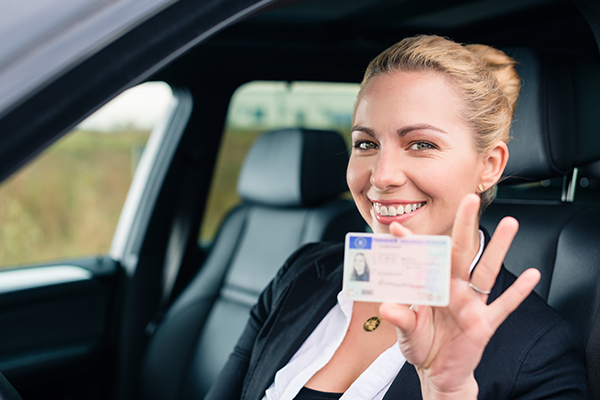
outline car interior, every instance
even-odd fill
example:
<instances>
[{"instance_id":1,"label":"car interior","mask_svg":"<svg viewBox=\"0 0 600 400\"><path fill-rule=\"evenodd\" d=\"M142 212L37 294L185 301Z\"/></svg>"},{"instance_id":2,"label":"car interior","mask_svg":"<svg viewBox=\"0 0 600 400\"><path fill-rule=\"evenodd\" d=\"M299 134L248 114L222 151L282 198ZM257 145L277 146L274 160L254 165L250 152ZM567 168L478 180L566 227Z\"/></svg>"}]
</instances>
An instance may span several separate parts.
<instances>
[{"instance_id":1,"label":"car interior","mask_svg":"<svg viewBox=\"0 0 600 400\"><path fill-rule=\"evenodd\" d=\"M0 271L0 399L145 399L202 399L225 363L245 325L250 308L290 254L308 242L325 241L342 242L346 233L368 229L347 192L345 172L348 159L347 120L334 127L313 126L300 116L274 129L260 129L244 157L234 191L240 199L219 222L216 234L209 241L198 238L211 213L208 201L215 184L219 155L225 148L227 126L235 92L251 82L282 82L290 88L294 82L359 84L369 61L387 47L405 37L422 33L438 34L463 43L485 43L502 49L517 60L522 86L511 134L509 162L493 203L484 212L480 223L490 234L503 216L514 216L521 226L504 264L515 275L532 266L543 274L535 291L578 329L586 348L590 399L600 399L600 110L600 5L588 0L414 0L210 1L202 2L183 0L167 5L62 72L0 114L0 178L7 180L105 103L132 86L149 81L166 82L174 92L168 118L151 134L134 176L109 251L80 258L67 258L5 268Z\"/></svg>"},{"instance_id":2,"label":"car interior","mask_svg":"<svg viewBox=\"0 0 600 400\"><path fill-rule=\"evenodd\" d=\"M196 398L204 396L222 368L247 321L250 309L258 300L260 294L289 256L304 244L320 241L342 241L347 232L364 230L365 224L351 200L339 196L348 190L344 178L348 160L346 144L338 132L298 129L286 129L265 133L254 143L245 160L238 181L238 192L243 202L226 217L212 245L211 251L202 268L168 309L153 334L147 349L142 367L141 384L143 398L152 399L170 398L175 391L185 398ZM169 364L168 372L163 368Z\"/></svg>"}]
</instances>

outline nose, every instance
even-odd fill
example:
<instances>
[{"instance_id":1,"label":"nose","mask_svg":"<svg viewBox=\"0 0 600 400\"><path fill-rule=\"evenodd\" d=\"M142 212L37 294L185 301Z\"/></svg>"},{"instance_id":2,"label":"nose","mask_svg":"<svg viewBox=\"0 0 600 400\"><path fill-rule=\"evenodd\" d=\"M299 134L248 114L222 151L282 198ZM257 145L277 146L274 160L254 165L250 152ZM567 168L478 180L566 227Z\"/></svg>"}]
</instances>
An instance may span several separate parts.
<instances>
[{"instance_id":1,"label":"nose","mask_svg":"<svg viewBox=\"0 0 600 400\"><path fill-rule=\"evenodd\" d=\"M387 149L384 148L379 152L377 161L375 164L371 173L370 182L372 186L379 190L384 191L404 185L407 182L407 178L403 167L402 156L396 151L388 147Z\"/></svg>"}]
</instances>

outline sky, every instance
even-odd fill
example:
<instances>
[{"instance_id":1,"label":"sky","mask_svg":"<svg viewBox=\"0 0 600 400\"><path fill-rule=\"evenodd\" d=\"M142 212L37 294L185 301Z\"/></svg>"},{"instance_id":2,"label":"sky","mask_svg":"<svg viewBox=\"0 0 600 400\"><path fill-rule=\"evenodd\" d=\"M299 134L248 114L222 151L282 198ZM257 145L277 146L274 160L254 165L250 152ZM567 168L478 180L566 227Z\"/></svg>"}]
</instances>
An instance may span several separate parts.
<instances>
[{"instance_id":1,"label":"sky","mask_svg":"<svg viewBox=\"0 0 600 400\"><path fill-rule=\"evenodd\" d=\"M147 82L127 90L90 116L79 125L80 129L96 130L101 131L109 131L120 128L129 127L144 129L151 129L162 116L167 108L172 96L172 92L167 84L159 82Z\"/></svg>"},{"instance_id":2,"label":"sky","mask_svg":"<svg viewBox=\"0 0 600 400\"><path fill-rule=\"evenodd\" d=\"M240 127L252 127L258 129L272 129L284 126L305 126L313 128L326 129L350 123L352 111L359 85L355 84L296 82L289 84L285 82L252 82L241 87L233 97L228 119L230 125ZM109 132L125 128L151 129L165 113L172 97L172 91L167 84L160 82L147 82L126 91L93 114L79 125L79 129Z\"/></svg>"}]
</instances>

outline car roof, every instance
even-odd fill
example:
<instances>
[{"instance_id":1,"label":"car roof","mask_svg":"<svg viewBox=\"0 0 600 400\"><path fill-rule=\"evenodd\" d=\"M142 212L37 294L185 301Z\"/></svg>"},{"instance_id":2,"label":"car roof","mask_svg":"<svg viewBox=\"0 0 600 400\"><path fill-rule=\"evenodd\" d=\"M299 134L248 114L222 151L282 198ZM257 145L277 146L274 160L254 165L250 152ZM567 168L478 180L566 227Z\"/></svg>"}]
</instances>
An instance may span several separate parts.
<instances>
[{"instance_id":1,"label":"car roof","mask_svg":"<svg viewBox=\"0 0 600 400\"><path fill-rule=\"evenodd\" d=\"M0 51L0 98L6 99L0 103L0 179L3 179L41 151L88 115L127 88L141 82L189 49L225 27L253 13L274 1L270 0L251 0L233 1L227 0L181 1L165 0L68 1L61 5L61 1L52 1L48 8L43 1L31 0L25 8L22 2L10 1L0 3L2 34L13 44Z\"/></svg>"},{"instance_id":2,"label":"car roof","mask_svg":"<svg viewBox=\"0 0 600 400\"><path fill-rule=\"evenodd\" d=\"M598 5L589 0L403 0L317 0L308 2L288 0L206 0L201 2L188 0L53 1L31 0L26 7L13 0L0 4L0 31L9 43L0 49L0 178L4 179L91 113L128 87L149 79L162 79L173 85L184 85L204 79L232 79L236 84L255 79L359 81L368 61L381 50L405 36L420 33L442 34L464 42L479 42L500 46L528 46L580 52L598 57L598 50L593 30L600 32Z\"/></svg>"}]
</instances>

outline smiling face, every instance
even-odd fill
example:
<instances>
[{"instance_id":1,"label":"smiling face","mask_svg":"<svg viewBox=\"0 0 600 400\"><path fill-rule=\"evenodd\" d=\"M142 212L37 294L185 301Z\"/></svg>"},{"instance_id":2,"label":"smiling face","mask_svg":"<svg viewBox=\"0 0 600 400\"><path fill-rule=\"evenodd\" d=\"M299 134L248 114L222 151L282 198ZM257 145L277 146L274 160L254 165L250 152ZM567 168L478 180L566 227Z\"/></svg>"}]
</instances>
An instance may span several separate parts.
<instances>
[{"instance_id":1,"label":"smiling face","mask_svg":"<svg viewBox=\"0 0 600 400\"><path fill-rule=\"evenodd\" d=\"M366 266L366 262L364 254L360 253L356 254L353 261L353 265L354 269L358 275L363 275L365 272Z\"/></svg>"},{"instance_id":2,"label":"smiling face","mask_svg":"<svg viewBox=\"0 0 600 400\"><path fill-rule=\"evenodd\" d=\"M439 72L391 72L372 77L364 86L357 104L352 132L353 147L347 173L348 185L361 214L375 233L388 233L390 222L397 221L416 234L450 235L458 205L467 193L477 193L478 184L485 183L486 158L474 149L474 132L460 116L459 109L463 101Z\"/></svg>"}]
</instances>

